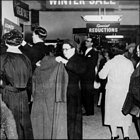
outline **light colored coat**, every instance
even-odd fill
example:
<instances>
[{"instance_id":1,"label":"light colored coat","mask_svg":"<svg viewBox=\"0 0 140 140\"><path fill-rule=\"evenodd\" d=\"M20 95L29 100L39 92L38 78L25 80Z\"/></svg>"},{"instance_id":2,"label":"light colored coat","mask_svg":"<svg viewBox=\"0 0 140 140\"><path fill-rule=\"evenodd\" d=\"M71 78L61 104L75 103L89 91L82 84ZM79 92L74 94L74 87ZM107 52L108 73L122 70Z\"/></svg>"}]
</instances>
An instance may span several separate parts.
<instances>
[{"instance_id":1,"label":"light colored coat","mask_svg":"<svg viewBox=\"0 0 140 140\"><path fill-rule=\"evenodd\" d=\"M103 68L99 73L99 77L102 79L108 78L107 79L106 89L105 106L105 120L104 124L109 125L123 126L126 125L130 126L132 122L132 118L130 115L124 116L122 113L122 107L128 91L130 81L130 77L134 69L132 62L126 58L122 55L116 55L115 57L107 62L106 63Z\"/></svg>"}]
</instances>

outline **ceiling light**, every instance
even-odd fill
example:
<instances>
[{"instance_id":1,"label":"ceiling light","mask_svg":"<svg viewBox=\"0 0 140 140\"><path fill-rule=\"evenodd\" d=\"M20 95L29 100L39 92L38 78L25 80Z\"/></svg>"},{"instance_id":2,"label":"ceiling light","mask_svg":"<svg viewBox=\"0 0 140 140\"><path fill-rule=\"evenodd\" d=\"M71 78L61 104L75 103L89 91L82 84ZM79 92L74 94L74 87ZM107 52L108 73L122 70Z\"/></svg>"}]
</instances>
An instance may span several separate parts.
<instances>
[{"instance_id":1,"label":"ceiling light","mask_svg":"<svg viewBox=\"0 0 140 140\"><path fill-rule=\"evenodd\" d=\"M122 17L121 15L84 15L86 16L81 16L82 19L84 19L84 21L92 22L93 21L103 21L112 22L110 21L114 22L118 22L121 21Z\"/></svg>"},{"instance_id":2,"label":"ceiling light","mask_svg":"<svg viewBox=\"0 0 140 140\"><path fill-rule=\"evenodd\" d=\"M106 35L105 37L108 39L115 39L124 38L124 36L122 35Z\"/></svg>"}]
</instances>

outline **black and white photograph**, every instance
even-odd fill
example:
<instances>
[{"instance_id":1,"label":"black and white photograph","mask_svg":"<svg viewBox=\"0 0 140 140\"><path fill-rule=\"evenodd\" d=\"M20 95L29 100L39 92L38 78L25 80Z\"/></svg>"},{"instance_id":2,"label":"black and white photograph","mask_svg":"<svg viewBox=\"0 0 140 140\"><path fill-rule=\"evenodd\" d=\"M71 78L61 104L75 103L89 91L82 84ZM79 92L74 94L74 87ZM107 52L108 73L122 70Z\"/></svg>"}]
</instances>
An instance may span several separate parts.
<instances>
[{"instance_id":1,"label":"black and white photograph","mask_svg":"<svg viewBox=\"0 0 140 140\"><path fill-rule=\"evenodd\" d=\"M53 140L57 139L72 140L78 139L81 140L92 139L129 140L140 139L140 21L140 0L0 0L1 25L0 60L0 140L20 139L43 140Z\"/></svg>"}]
</instances>

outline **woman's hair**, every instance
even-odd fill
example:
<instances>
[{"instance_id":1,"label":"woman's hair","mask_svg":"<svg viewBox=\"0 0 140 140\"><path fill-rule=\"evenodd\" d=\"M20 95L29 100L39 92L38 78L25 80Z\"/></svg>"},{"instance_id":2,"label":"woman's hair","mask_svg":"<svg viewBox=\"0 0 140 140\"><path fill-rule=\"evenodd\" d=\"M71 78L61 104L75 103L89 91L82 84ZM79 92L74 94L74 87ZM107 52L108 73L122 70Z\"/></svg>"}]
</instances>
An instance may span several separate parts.
<instances>
[{"instance_id":1,"label":"woman's hair","mask_svg":"<svg viewBox=\"0 0 140 140\"><path fill-rule=\"evenodd\" d=\"M23 36L21 32L16 29L14 29L9 32L4 34L2 38L6 44L14 46L17 46L21 44L23 40Z\"/></svg>"},{"instance_id":2,"label":"woman's hair","mask_svg":"<svg viewBox=\"0 0 140 140\"><path fill-rule=\"evenodd\" d=\"M33 32L39 36L39 38L40 38L44 41L45 40L47 36L47 32L46 29L45 29L42 27L36 27Z\"/></svg>"}]
</instances>

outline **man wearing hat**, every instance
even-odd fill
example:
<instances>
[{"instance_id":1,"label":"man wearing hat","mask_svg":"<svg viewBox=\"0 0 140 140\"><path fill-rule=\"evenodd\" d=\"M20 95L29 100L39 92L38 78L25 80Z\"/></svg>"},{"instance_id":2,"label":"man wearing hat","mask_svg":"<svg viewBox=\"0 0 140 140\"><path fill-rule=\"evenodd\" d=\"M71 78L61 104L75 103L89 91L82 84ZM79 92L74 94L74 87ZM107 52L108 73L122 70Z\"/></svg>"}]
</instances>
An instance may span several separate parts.
<instances>
[{"instance_id":1,"label":"man wearing hat","mask_svg":"<svg viewBox=\"0 0 140 140\"><path fill-rule=\"evenodd\" d=\"M134 57L134 52L136 45L136 43L130 43L128 46L127 44L125 50L127 51L124 53L125 57L131 60L135 68L136 64L136 61Z\"/></svg>"}]
</instances>

